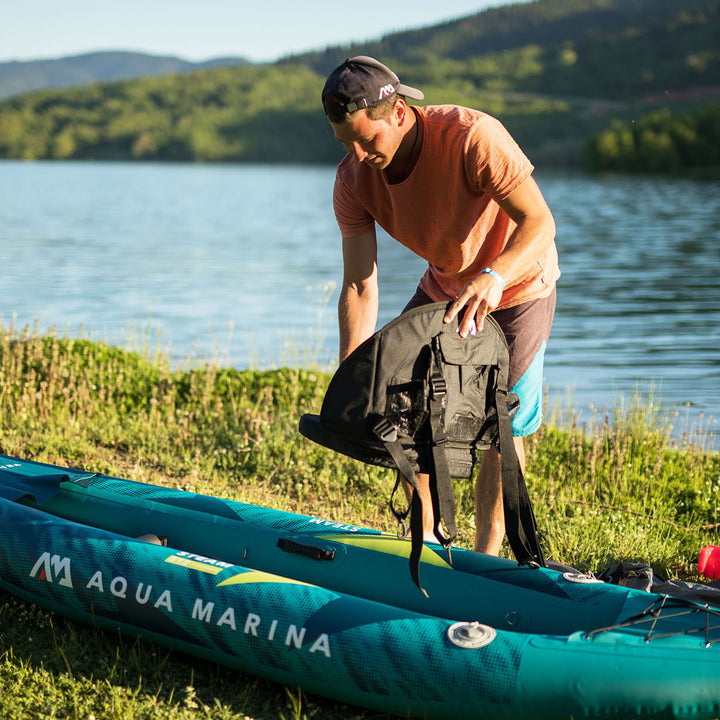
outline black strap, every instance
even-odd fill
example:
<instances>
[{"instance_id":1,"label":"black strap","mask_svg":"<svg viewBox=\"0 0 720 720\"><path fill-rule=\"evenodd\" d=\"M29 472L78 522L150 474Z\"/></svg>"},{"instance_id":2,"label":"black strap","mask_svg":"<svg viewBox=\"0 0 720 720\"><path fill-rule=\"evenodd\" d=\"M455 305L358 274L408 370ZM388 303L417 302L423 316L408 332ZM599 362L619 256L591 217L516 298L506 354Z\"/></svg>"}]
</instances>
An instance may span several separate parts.
<instances>
[{"instance_id":1,"label":"black strap","mask_svg":"<svg viewBox=\"0 0 720 720\"><path fill-rule=\"evenodd\" d=\"M436 336L433 340L428 373L428 388L429 422L431 439L432 467L429 482L434 522L433 531L437 540L448 552L448 562L451 563L450 546L457 536L455 513L455 499L445 447L446 439L443 423L447 385L441 370L439 340ZM410 570L413 580L423 594L428 597L419 580L419 564L424 540L423 508L415 473L398 438L396 428L384 417L376 425L374 430L392 458L399 472L410 484L412 491L409 508L405 512L398 511L394 504L394 497L400 482L399 475L390 499L390 509L398 520L404 535L406 517L410 513L411 539ZM444 520L446 531L445 535L440 525Z\"/></svg>"},{"instance_id":2,"label":"black strap","mask_svg":"<svg viewBox=\"0 0 720 720\"><path fill-rule=\"evenodd\" d=\"M443 421L447 391L447 383L442 374L442 366L440 358L439 336L433 337L429 376L429 417L433 463L433 471L430 478L430 487L433 500L434 522L434 534L443 547L448 549L457 536L457 530L455 512L455 495L449 471L449 464L445 450L447 440ZM441 531L441 521L444 521L447 534L446 538Z\"/></svg>"},{"instance_id":3,"label":"black strap","mask_svg":"<svg viewBox=\"0 0 720 720\"><path fill-rule=\"evenodd\" d=\"M523 474L513 441L511 422L507 405L507 358L501 357L498 368L497 385L494 397L497 421L498 447L501 457L501 474L506 534L512 551L520 564L546 566L538 541L536 523ZM450 562L450 546L456 537L455 497L445 448L446 438L443 421L447 388L443 374L438 336L433 339L428 372L428 400L432 461L430 477L430 490L434 520L434 534L443 547L447 549ZM398 438L397 429L384 417L373 427L400 472L391 496L390 508L400 524L404 535L406 528L405 521L409 513L412 538L410 561L410 571L414 582L427 598L427 592L422 588L419 577L419 563L422 551L424 531L422 519L423 511L415 472ZM394 504L394 497L400 482L401 474L412 487L411 501L407 511L398 511ZM441 525L444 521L447 537L442 533Z\"/></svg>"},{"instance_id":4,"label":"black strap","mask_svg":"<svg viewBox=\"0 0 720 720\"><path fill-rule=\"evenodd\" d=\"M416 475L398 439L396 428L384 418L375 425L374 430L393 459L400 474L405 478L412 488L410 507L404 512L397 511L393 504L393 498L400 481L398 476L391 498L390 504L391 510L401 524L404 534L405 528L404 520L410 513L411 551L409 561L411 577L424 596L428 597L427 593L421 585L419 575L419 563L423 548L424 529L423 524L423 510Z\"/></svg>"},{"instance_id":5,"label":"black strap","mask_svg":"<svg viewBox=\"0 0 720 720\"><path fill-rule=\"evenodd\" d=\"M537 539L536 523L521 466L514 446L511 423L507 408L507 393L504 388L498 388L495 395L498 427L498 444L501 457L501 470L505 525L506 534L514 555L520 564L534 564L544 567L545 561Z\"/></svg>"}]
</instances>

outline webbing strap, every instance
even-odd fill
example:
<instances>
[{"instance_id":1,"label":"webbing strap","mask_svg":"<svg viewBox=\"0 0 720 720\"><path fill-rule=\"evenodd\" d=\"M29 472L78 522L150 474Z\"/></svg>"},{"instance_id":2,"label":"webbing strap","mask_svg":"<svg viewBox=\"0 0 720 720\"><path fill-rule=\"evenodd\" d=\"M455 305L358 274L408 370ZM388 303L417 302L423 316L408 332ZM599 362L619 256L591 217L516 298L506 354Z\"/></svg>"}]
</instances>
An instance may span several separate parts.
<instances>
[{"instance_id":1,"label":"webbing strap","mask_svg":"<svg viewBox=\"0 0 720 720\"><path fill-rule=\"evenodd\" d=\"M457 536L457 530L455 514L455 495L449 471L449 464L445 450L447 438L443 425L443 419L445 407L444 400L447 394L447 383L442 374L442 367L439 356L440 350L438 336L433 338L429 377L429 416L433 464L433 471L430 478L431 493L433 500L434 522L434 534L444 548L448 548ZM444 537L440 529L441 521L444 521L448 537Z\"/></svg>"},{"instance_id":2,"label":"webbing strap","mask_svg":"<svg viewBox=\"0 0 720 720\"><path fill-rule=\"evenodd\" d=\"M398 476L390 501L390 508L393 513L400 523L404 534L405 528L405 519L410 513L411 549L409 564L411 577L424 596L428 597L427 593L421 585L419 575L419 564L423 546L424 529L423 524L423 510L416 475L397 437L397 431L386 419L382 419L374 426L374 431L393 459L400 474L405 478L412 488L411 502L408 510L401 512L394 507L393 499L400 482L400 477Z\"/></svg>"},{"instance_id":3,"label":"webbing strap","mask_svg":"<svg viewBox=\"0 0 720 720\"><path fill-rule=\"evenodd\" d=\"M498 385L493 398L497 415L498 447L501 457L501 473L506 535L513 553L520 564L546 565L537 538L536 523L521 466L514 446L511 422L507 405L507 360L499 360ZM447 440L443 420L445 410L446 382L442 374L439 340L436 336L432 342L427 378L429 420L432 459L430 478L430 490L434 522L433 531L439 543L448 550L457 535L455 498L445 446ZM380 439L400 472L390 499L390 508L405 533L405 521L410 513L412 541L410 559L410 571L414 582L427 598L419 578L419 563L423 545L423 510L415 472L398 438L397 429L384 417L373 429ZM398 511L394 505L394 498L402 475L412 487L411 504L405 512ZM447 537L443 534L441 523L445 524Z\"/></svg>"},{"instance_id":4,"label":"webbing strap","mask_svg":"<svg viewBox=\"0 0 720 720\"><path fill-rule=\"evenodd\" d=\"M537 539L535 519L521 467L514 447L511 422L507 409L507 392L502 388L497 389L495 396L498 424L498 440L501 462L502 487L506 534L513 553L520 564L535 564L544 567L545 561Z\"/></svg>"}]
</instances>

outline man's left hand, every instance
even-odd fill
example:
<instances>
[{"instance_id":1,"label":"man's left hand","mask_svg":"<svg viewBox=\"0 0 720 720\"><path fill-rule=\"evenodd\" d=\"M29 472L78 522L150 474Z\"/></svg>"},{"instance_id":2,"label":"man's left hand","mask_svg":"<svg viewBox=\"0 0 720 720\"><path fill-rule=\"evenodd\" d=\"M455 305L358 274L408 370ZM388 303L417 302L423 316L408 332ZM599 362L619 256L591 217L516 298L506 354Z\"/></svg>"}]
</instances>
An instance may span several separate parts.
<instances>
[{"instance_id":1,"label":"man's left hand","mask_svg":"<svg viewBox=\"0 0 720 720\"><path fill-rule=\"evenodd\" d=\"M500 303L502 295L502 288L496 279L486 273L481 273L467 283L457 298L449 308L444 318L444 323L449 323L465 309L458 328L459 335L464 338L470 335L474 319L477 330L482 330L485 317L496 309Z\"/></svg>"}]
</instances>

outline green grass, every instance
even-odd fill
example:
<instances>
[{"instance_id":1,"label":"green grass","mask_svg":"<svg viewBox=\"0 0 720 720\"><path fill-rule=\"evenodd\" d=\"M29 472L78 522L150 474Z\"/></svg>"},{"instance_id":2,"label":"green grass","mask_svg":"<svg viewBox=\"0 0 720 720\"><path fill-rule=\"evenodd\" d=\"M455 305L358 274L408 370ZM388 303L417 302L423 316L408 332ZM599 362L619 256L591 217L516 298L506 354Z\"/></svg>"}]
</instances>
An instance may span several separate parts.
<instances>
[{"instance_id":1,"label":"green grass","mask_svg":"<svg viewBox=\"0 0 720 720\"><path fill-rule=\"evenodd\" d=\"M296 432L299 415L318 410L330 375L313 369L287 368L271 371L238 371L211 364L191 370L173 370L163 356L129 352L102 343L0 328L0 453L65 465L74 465L118 476L394 531L386 505L394 478L389 471L366 466L308 442ZM670 419L663 418L652 398L638 397L610 423L603 415L584 423L570 413L568 418L554 417L529 441L527 478L546 556L584 570L599 570L618 560L648 561L659 574L698 580L695 568L699 548L718 541L720 494L720 457L686 436L680 443L670 440ZM108 720L126 718L203 718L243 720L377 719L382 716L330 702L166 650L146 642L78 625L0 592L0 718L63 718ZM469 483L457 482L459 544L469 548L474 532L473 493Z\"/></svg>"}]
</instances>

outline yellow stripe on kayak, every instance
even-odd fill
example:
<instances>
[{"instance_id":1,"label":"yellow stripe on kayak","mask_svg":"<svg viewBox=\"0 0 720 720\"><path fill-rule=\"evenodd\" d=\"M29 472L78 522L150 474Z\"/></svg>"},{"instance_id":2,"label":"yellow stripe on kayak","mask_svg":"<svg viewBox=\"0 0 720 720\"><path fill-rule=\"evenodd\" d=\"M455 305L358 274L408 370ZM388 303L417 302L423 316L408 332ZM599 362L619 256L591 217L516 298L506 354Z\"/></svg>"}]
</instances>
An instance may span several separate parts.
<instances>
[{"instance_id":1,"label":"yellow stripe on kayak","mask_svg":"<svg viewBox=\"0 0 720 720\"><path fill-rule=\"evenodd\" d=\"M224 568L194 560L187 557L175 555L171 555L165 559L165 562L187 568L214 575L216 575L221 572Z\"/></svg>"},{"instance_id":2,"label":"yellow stripe on kayak","mask_svg":"<svg viewBox=\"0 0 720 720\"><path fill-rule=\"evenodd\" d=\"M224 580L218 584L217 587L250 583L280 583L300 585L310 585L308 583L281 576L266 572L253 570L233 576Z\"/></svg>"},{"instance_id":3,"label":"yellow stripe on kayak","mask_svg":"<svg viewBox=\"0 0 720 720\"><path fill-rule=\"evenodd\" d=\"M387 554L409 558L412 543L390 535L343 535L323 535L318 537L328 540ZM452 569L446 560L424 544L419 562L445 568Z\"/></svg>"}]
</instances>

